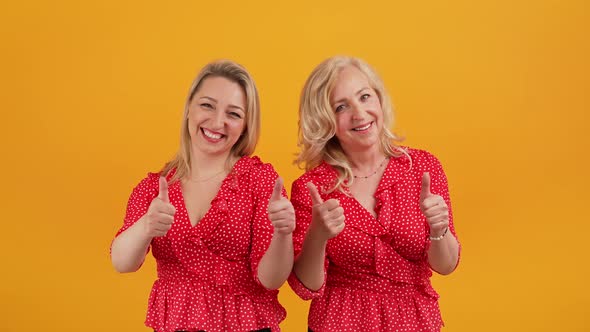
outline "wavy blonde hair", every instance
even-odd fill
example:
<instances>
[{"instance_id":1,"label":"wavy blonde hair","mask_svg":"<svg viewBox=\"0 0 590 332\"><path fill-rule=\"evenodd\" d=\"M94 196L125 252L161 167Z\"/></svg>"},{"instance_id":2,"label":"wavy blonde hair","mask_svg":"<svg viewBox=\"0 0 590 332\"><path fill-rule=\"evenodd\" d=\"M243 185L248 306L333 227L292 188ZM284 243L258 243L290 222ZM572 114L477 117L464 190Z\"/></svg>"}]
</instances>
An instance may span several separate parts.
<instances>
[{"instance_id":1,"label":"wavy blonde hair","mask_svg":"<svg viewBox=\"0 0 590 332\"><path fill-rule=\"evenodd\" d=\"M231 149L230 156L240 157L253 154L258 141L260 132L260 107L258 91L253 79L246 69L238 63L228 60L220 60L208 64L202 69L192 83L185 104L184 111L181 123L180 142L179 149L175 157L164 166L161 172L163 174L168 174L171 170L177 169L171 180L173 182L181 179L189 175L191 171L191 140L188 125L189 106L194 96L199 90L202 83L209 77L222 77L227 79L240 85L246 95L245 126L244 131L238 140Z\"/></svg>"},{"instance_id":2,"label":"wavy blonde hair","mask_svg":"<svg viewBox=\"0 0 590 332\"><path fill-rule=\"evenodd\" d=\"M342 149L336 135L336 120L335 113L330 104L330 95L341 70L346 67L353 66L360 70L367 78L370 85L377 93L383 113L383 128L380 134L380 143L382 151L389 157L407 153L395 144L403 140L392 133L390 129L393 123L393 110L390 98L379 75L365 62L358 58L343 56L336 56L327 59L317 66L307 79L300 98L299 117L299 127L298 144L300 152L295 161L297 165L307 171L317 166L323 161L334 167L338 174L335 185L326 192L331 192L337 189L345 193L354 180L351 166L348 158Z\"/></svg>"}]
</instances>

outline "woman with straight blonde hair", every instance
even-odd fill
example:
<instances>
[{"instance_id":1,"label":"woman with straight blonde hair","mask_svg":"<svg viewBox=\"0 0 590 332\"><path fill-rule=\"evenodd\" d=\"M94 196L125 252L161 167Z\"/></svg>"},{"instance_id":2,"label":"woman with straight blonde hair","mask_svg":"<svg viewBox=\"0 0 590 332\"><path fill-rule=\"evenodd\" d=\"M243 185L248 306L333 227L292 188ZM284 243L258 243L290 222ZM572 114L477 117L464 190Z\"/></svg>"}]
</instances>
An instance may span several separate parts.
<instances>
[{"instance_id":1,"label":"woman with straight blonde hair","mask_svg":"<svg viewBox=\"0 0 590 332\"><path fill-rule=\"evenodd\" d=\"M279 324L287 314L277 299L277 290L288 277L293 265L292 233L295 226L294 210L286 195L282 182L273 167L252 156L260 132L260 116L258 92L250 74L235 62L225 60L211 63L203 68L191 86L182 118L180 148L175 158L166 164L159 173L150 173L134 189L129 200L124 221L111 246L112 264L121 273L136 271L140 268L150 247L157 263L158 278L152 287L145 324L158 332L193 331L280 331Z\"/></svg>"},{"instance_id":2,"label":"woman with straight blonde hair","mask_svg":"<svg viewBox=\"0 0 590 332\"><path fill-rule=\"evenodd\" d=\"M446 176L438 160L428 152L399 146L400 140L390 131L393 115L390 99L380 78L372 68L360 59L340 56L327 59L315 68L305 84L300 100L299 143L301 150L296 162L307 171L293 183L291 197L296 214L297 225L293 235L296 258L289 282L294 291L305 300L312 299L308 320L309 330L314 332L335 331L439 331L442 325L437 295L430 283L431 269L443 275L451 273L458 265L460 249L454 228Z\"/></svg>"}]
</instances>

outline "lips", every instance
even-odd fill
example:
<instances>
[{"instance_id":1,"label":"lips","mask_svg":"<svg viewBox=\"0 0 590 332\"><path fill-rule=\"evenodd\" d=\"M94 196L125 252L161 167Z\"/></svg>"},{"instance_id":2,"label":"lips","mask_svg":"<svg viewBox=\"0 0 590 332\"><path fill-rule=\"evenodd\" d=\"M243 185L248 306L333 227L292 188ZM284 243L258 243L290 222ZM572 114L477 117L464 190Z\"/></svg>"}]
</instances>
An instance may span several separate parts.
<instances>
[{"instance_id":1,"label":"lips","mask_svg":"<svg viewBox=\"0 0 590 332\"><path fill-rule=\"evenodd\" d=\"M200 129L204 136L210 140L219 140L226 136L225 135L215 132L209 130L201 127Z\"/></svg>"},{"instance_id":2,"label":"lips","mask_svg":"<svg viewBox=\"0 0 590 332\"><path fill-rule=\"evenodd\" d=\"M370 122L364 125L353 128L351 129L354 131L365 131L371 128L374 122Z\"/></svg>"}]
</instances>

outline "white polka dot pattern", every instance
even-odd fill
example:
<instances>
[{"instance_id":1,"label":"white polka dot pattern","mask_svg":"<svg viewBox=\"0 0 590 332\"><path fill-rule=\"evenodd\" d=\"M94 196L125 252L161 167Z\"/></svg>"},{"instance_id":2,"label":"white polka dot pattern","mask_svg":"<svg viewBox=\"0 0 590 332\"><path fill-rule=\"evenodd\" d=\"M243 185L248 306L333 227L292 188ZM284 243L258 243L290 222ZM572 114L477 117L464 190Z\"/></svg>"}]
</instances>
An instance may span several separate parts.
<instances>
[{"instance_id":1,"label":"white polka dot pattern","mask_svg":"<svg viewBox=\"0 0 590 332\"><path fill-rule=\"evenodd\" d=\"M430 245L428 224L419 207L419 197L423 172L430 172L432 192L442 196L449 207L450 231L455 235L446 176L438 160L426 151L406 149L413 163L405 156L391 158L375 193L377 220L357 200L338 191L320 194L324 200L332 198L338 199L345 212L345 227L341 234L328 241L325 263L327 277L321 289L315 292L308 290L297 278L293 272L289 278L289 284L302 299L313 299L308 318L308 325L314 332L335 331L439 331L443 325L438 304L438 295L431 286L430 278L432 274L427 259L427 251ZM296 211L297 225L294 234L294 245L296 255L301 249L303 240L311 219L311 201L306 183L311 181L319 188L331 188L337 176L336 170L325 162L296 179L292 188L292 202Z\"/></svg>"},{"instance_id":2,"label":"white polka dot pattern","mask_svg":"<svg viewBox=\"0 0 590 332\"><path fill-rule=\"evenodd\" d=\"M154 238L151 244L153 255L157 261L158 277L153 286L149 300L146 325L160 332L185 331L249 331L266 328L280 332L279 324L287 314L277 299L278 291L264 289L257 277L257 267L271 241L273 230L267 215L267 208L277 175L272 165L262 163L258 157L242 157L234 166L231 173L223 180L220 190L212 201L210 208L200 222L194 227L190 224L183 197L180 182L170 184L168 197L177 210L173 226L164 237ZM129 201L124 224L117 235L129 227L146 213L150 203L158 194L159 174L151 173L134 189ZM173 172L166 177L169 181Z\"/></svg>"}]
</instances>

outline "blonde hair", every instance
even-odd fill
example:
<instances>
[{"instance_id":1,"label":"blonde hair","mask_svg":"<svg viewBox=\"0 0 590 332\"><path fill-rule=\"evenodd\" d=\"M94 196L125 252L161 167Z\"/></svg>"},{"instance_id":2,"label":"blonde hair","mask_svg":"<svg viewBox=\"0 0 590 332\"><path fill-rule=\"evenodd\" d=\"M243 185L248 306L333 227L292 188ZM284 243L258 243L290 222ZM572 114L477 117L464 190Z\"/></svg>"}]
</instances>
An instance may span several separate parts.
<instances>
[{"instance_id":1,"label":"blonde hair","mask_svg":"<svg viewBox=\"0 0 590 332\"><path fill-rule=\"evenodd\" d=\"M353 66L360 70L367 78L370 85L377 93L383 113L383 128L380 134L380 143L382 151L389 157L407 153L395 144L402 140L391 132L390 128L393 122L393 111L390 98L379 75L365 62L358 58L343 56L335 56L324 61L315 68L307 79L300 98L299 117L299 131L298 144L300 152L295 161L297 165L307 171L317 166L323 161L334 167L338 174L336 182L327 192L331 192L336 189L346 192L345 188L351 185L354 179L350 162L342 149L336 135L336 122L335 113L330 104L330 95L341 70L346 67Z\"/></svg>"},{"instance_id":2,"label":"blonde hair","mask_svg":"<svg viewBox=\"0 0 590 332\"><path fill-rule=\"evenodd\" d=\"M189 106L194 96L198 91L202 83L209 77L222 77L227 79L240 85L246 95L245 126L244 131L238 140L231 149L230 156L240 157L252 154L256 147L260 132L260 107L258 91L253 79L246 69L238 63L228 60L220 60L208 64L202 69L192 83L185 104L184 111L181 123L180 142L179 149L175 157L164 166L161 172L163 175L168 174L171 170L177 169L171 180L173 182L181 179L189 175L191 170L191 140L188 125Z\"/></svg>"}]
</instances>

